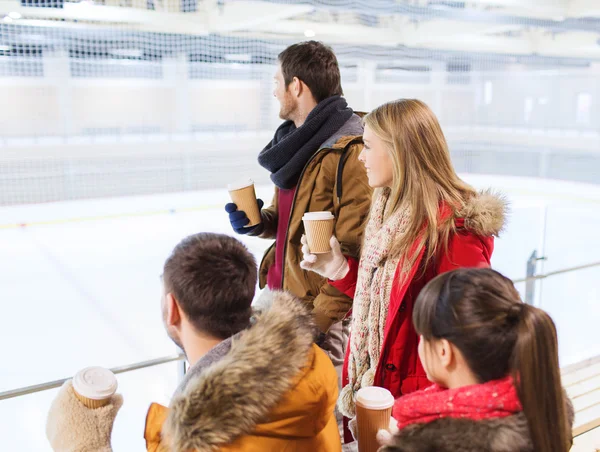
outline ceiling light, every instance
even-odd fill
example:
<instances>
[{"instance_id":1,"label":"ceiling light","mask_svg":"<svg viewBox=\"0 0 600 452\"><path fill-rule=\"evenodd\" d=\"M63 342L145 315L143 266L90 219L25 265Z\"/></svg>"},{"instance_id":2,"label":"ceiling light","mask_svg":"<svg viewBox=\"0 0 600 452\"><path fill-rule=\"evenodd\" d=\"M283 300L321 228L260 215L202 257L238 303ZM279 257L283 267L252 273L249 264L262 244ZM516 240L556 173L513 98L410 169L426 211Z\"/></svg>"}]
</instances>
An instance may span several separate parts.
<instances>
[{"instance_id":1,"label":"ceiling light","mask_svg":"<svg viewBox=\"0 0 600 452\"><path fill-rule=\"evenodd\" d=\"M46 38L44 35L38 34L26 34L22 35L23 39L26 39L33 42L42 42L46 40Z\"/></svg>"},{"instance_id":2,"label":"ceiling light","mask_svg":"<svg viewBox=\"0 0 600 452\"><path fill-rule=\"evenodd\" d=\"M142 57L143 53L140 49L112 49L108 51L111 55L123 57L134 58L138 58Z\"/></svg>"},{"instance_id":3,"label":"ceiling light","mask_svg":"<svg viewBox=\"0 0 600 452\"><path fill-rule=\"evenodd\" d=\"M11 17L7 16L6 15L3 19L3 22L8 23L14 22L13 21L13 19Z\"/></svg>"},{"instance_id":4,"label":"ceiling light","mask_svg":"<svg viewBox=\"0 0 600 452\"><path fill-rule=\"evenodd\" d=\"M310 38L315 37L316 35L315 31L311 29L306 29L304 33L305 37Z\"/></svg>"},{"instance_id":5,"label":"ceiling light","mask_svg":"<svg viewBox=\"0 0 600 452\"><path fill-rule=\"evenodd\" d=\"M134 65L138 63L134 60L128 59L111 59L107 60L109 64L114 65L122 66L127 65Z\"/></svg>"},{"instance_id":6,"label":"ceiling light","mask_svg":"<svg viewBox=\"0 0 600 452\"><path fill-rule=\"evenodd\" d=\"M248 54L225 54L224 57L226 60L231 61L251 62L252 60L252 55Z\"/></svg>"},{"instance_id":7,"label":"ceiling light","mask_svg":"<svg viewBox=\"0 0 600 452\"><path fill-rule=\"evenodd\" d=\"M7 15L11 18L17 20L21 18L23 16L18 12L11 12Z\"/></svg>"},{"instance_id":8,"label":"ceiling light","mask_svg":"<svg viewBox=\"0 0 600 452\"><path fill-rule=\"evenodd\" d=\"M11 50L11 46L5 45L0 45L0 51L9 51Z\"/></svg>"}]
</instances>

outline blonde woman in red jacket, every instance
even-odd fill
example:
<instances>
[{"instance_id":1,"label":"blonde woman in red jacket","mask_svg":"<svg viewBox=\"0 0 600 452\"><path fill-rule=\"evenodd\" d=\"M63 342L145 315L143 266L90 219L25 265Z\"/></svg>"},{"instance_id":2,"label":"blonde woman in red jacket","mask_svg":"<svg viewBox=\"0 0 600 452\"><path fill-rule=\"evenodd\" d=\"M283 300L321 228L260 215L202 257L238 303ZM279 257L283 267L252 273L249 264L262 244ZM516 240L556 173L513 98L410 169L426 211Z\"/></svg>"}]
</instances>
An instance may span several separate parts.
<instances>
[{"instance_id":1,"label":"blonde woman in red jacket","mask_svg":"<svg viewBox=\"0 0 600 452\"><path fill-rule=\"evenodd\" d=\"M370 214L365 230L360 261L344 256L335 237L331 238L332 252L324 254L311 254L304 238L302 268L316 272L330 279L332 285L353 298L352 331L344 365L343 386L338 407L347 418L355 416L354 396L361 387L375 385L388 388L396 398L430 385L417 354L418 338L411 321L414 302L420 290L438 274L461 267L489 267L495 237L503 227L506 205L502 198L488 191L479 193L459 178L453 168L446 141L436 117L426 104L417 100L403 99L382 105L365 117L364 148L358 158L365 166L370 187L375 188ZM346 440L352 440L347 431Z\"/></svg>"}]
</instances>

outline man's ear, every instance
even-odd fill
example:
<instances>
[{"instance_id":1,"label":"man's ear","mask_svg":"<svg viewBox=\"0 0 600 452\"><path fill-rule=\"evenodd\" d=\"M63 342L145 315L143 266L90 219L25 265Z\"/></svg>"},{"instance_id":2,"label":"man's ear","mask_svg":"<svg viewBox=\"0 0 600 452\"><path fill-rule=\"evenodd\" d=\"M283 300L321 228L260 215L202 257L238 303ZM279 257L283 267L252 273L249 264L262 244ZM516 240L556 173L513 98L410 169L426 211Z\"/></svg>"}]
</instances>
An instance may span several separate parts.
<instances>
[{"instance_id":1,"label":"man's ear","mask_svg":"<svg viewBox=\"0 0 600 452\"><path fill-rule=\"evenodd\" d=\"M165 319L167 326L178 326L181 322L181 313L179 304L175 298L172 293L167 293L165 303L166 301L166 319Z\"/></svg>"},{"instance_id":2,"label":"man's ear","mask_svg":"<svg viewBox=\"0 0 600 452\"><path fill-rule=\"evenodd\" d=\"M292 93L295 97L300 97L300 96L305 88L303 83L299 78L295 77L294 77L291 82L289 87Z\"/></svg>"}]
</instances>

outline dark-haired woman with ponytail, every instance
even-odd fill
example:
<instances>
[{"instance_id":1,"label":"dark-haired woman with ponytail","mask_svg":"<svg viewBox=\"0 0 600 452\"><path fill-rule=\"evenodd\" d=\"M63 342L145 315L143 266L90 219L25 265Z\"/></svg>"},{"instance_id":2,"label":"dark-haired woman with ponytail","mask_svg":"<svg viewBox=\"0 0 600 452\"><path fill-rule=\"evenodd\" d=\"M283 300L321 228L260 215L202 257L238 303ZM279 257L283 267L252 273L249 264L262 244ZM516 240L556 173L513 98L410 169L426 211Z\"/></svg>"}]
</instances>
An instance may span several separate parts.
<instances>
[{"instance_id":1,"label":"dark-haired woman with ponytail","mask_svg":"<svg viewBox=\"0 0 600 452\"><path fill-rule=\"evenodd\" d=\"M562 387L559 365L556 328L548 314L542 310L523 303L511 280L490 269L460 269L440 275L431 281L418 296L413 313L414 326L420 336L419 355L428 377L435 384L430 388L398 398L392 413L399 430L381 451L390 452L460 451L517 452L566 452L571 448L573 411Z\"/></svg>"}]
</instances>

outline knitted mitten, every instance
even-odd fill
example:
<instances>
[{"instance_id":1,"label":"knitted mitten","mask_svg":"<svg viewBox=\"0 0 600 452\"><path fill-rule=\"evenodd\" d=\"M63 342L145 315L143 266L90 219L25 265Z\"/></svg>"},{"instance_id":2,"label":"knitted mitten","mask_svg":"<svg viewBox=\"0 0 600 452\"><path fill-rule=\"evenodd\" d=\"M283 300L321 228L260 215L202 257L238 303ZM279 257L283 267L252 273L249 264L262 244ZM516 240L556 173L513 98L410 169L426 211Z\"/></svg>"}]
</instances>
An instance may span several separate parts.
<instances>
[{"instance_id":1,"label":"knitted mitten","mask_svg":"<svg viewBox=\"0 0 600 452\"><path fill-rule=\"evenodd\" d=\"M118 394L114 395L108 405L94 409L88 408L79 401L74 393L71 380L67 380L63 385L51 405L48 415L46 427L46 435L52 447L55 452L112 452L111 441L111 436L114 420L123 402L122 396Z\"/></svg>"}]
</instances>

